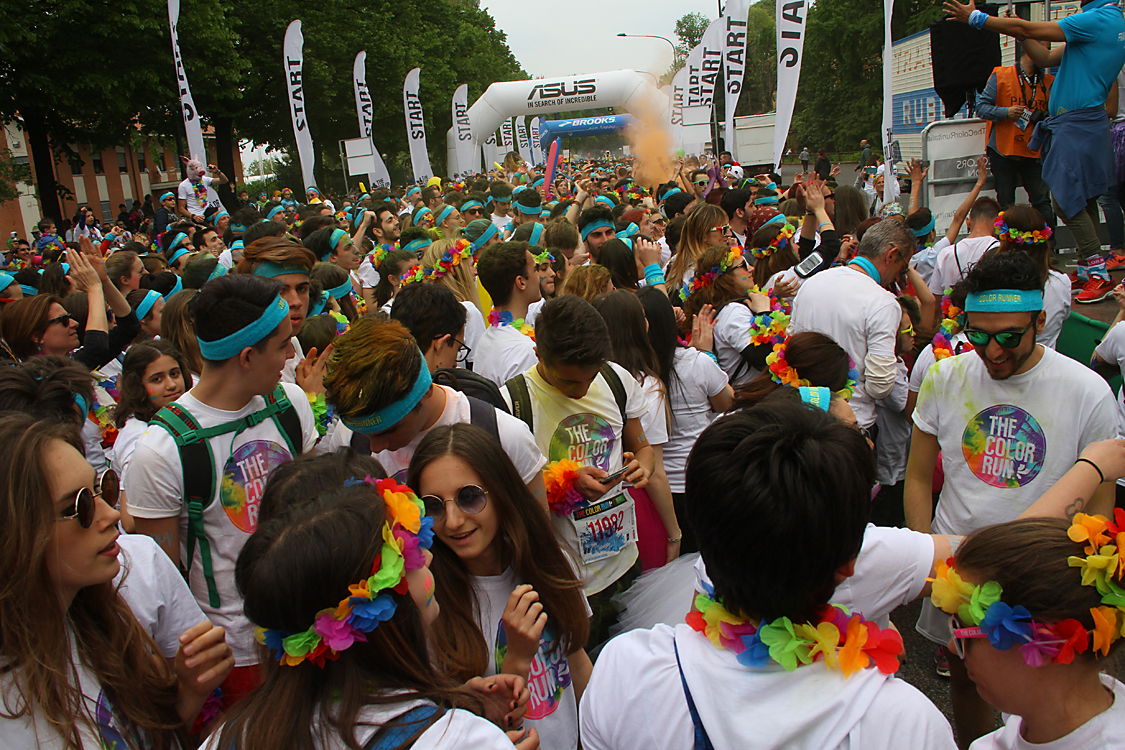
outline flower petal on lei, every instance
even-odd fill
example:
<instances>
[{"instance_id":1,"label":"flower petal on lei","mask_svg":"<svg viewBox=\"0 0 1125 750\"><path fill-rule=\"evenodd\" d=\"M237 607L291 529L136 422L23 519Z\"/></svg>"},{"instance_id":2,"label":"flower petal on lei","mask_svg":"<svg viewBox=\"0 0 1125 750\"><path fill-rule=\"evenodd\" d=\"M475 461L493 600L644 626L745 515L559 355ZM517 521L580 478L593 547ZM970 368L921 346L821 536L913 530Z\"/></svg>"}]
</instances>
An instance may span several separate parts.
<instances>
[{"instance_id":1,"label":"flower petal on lei","mask_svg":"<svg viewBox=\"0 0 1125 750\"><path fill-rule=\"evenodd\" d=\"M903 643L900 634L891 628L880 630L873 622L864 622L868 634L866 642L862 647L865 654L869 656L879 671L885 674L891 674L897 671L900 665L898 656L904 652Z\"/></svg>"},{"instance_id":2,"label":"flower petal on lei","mask_svg":"<svg viewBox=\"0 0 1125 750\"><path fill-rule=\"evenodd\" d=\"M997 601L990 606L985 617L980 623L981 629L988 637L992 645L999 650L1006 650L1018 644L1029 642L1033 637L1031 617L1030 613L1023 605L1018 605L1014 608L1001 601Z\"/></svg>"},{"instance_id":3,"label":"flower petal on lei","mask_svg":"<svg viewBox=\"0 0 1125 750\"><path fill-rule=\"evenodd\" d=\"M1072 524L1068 530L1068 537L1074 542L1087 544L1086 549L1087 554L1096 554L1101 547L1110 540L1106 533L1107 527L1106 519L1099 516L1093 516L1082 513L1077 513L1074 518Z\"/></svg>"},{"instance_id":4,"label":"flower petal on lei","mask_svg":"<svg viewBox=\"0 0 1125 750\"><path fill-rule=\"evenodd\" d=\"M1089 639L1089 634L1085 627L1077 620L1071 618L1056 623L1051 627L1057 636L1063 640L1056 658L1057 662L1063 664L1068 664L1072 662L1076 654L1084 653L1088 647Z\"/></svg>"},{"instance_id":5,"label":"flower petal on lei","mask_svg":"<svg viewBox=\"0 0 1125 750\"><path fill-rule=\"evenodd\" d=\"M388 594L382 594L371 600L364 598L352 598L351 603L352 609L348 622L357 630L364 632L371 632L379 623L389 620L396 611L397 606L393 598Z\"/></svg>"},{"instance_id":6,"label":"flower petal on lei","mask_svg":"<svg viewBox=\"0 0 1125 750\"><path fill-rule=\"evenodd\" d=\"M859 670L867 667L870 662L870 658L864 650L868 636L868 631L863 625L863 621L857 616L853 616L848 624L845 643L839 652L838 656L841 669L846 677Z\"/></svg>"},{"instance_id":7,"label":"flower petal on lei","mask_svg":"<svg viewBox=\"0 0 1125 750\"><path fill-rule=\"evenodd\" d=\"M1112 644L1118 635L1117 628L1116 610L1104 606L1090 609L1095 625L1092 635L1092 648L1094 652L1101 651L1103 655L1107 655Z\"/></svg>"},{"instance_id":8,"label":"flower petal on lei","mask_svg":"<svg viewBox=\"0 0 1125 750\"><path fill-rule=\"evenodd\" d=\"M823 656L827 666L831 668L839 667L839 663L836 652L840 639L840 631L834 624L827 622L822 622L815 626L810 623L802 624L795 626L795 633L812 642L812 646L810 650L810 656L815 660L818 654Z\"/></svg>"},{"instance_id":9,"label":"flower petal on lei","mask_svg":"<svg viewBox=\"0 0 1125 750\"><path fill-rule=\"evenodd\" d=\"M794 630L793 623L786 617L782 617L760 628L758 632L762 642L769 647L770 657L788 671L793 672L799 664L811 664L812 658L809 654L811 646L798 637Z\"/></svg>"}]
</instances>

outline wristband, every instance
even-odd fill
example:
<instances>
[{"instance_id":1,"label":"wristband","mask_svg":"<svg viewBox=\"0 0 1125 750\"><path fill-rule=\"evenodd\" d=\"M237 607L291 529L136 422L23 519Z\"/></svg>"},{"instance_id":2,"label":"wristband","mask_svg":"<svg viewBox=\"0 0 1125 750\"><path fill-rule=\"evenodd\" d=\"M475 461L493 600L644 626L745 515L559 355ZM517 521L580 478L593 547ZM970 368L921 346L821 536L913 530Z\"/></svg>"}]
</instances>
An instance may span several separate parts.
<instances>
[{"instance_id":1,"label":"wristband","mask_svg":"<svg viewBox=\"0 0 1125 750\"><path fill-rule=\"evenodd\" d=\"M718 361L717 356L713 351L707 351L703 353L710 358L718 365Z\"/></svg>"},{"instance_id":2,"label":"wristband","mask_svg":"<svg viewBox=\"0 0 1125 750\"><path fill-rule=\"evenodd\" d=\"M675 537L667 537L668 543L676 543L681 541L683 537L682 530L679 535Z\"/></svg>"},{"instance_id":3,"label":"wristband","mask_svg":"<svg viewBox=\"0 0 1125 750\"><path fill-rule=\"evenodd\" d=\"M970 26L978 30L983 30L989 15L979 10L974 10L970 15L968 22Z\"/></svg>"},{"instance_id":4,"label":"wristband","mask_svg":"<svg viewBox=\"0 0 1125 750\"><path fill-rule=\"evenodd\" d=\"M666 283L664 275L662 270L658 264L652 263L644 267L644 273L646 284L650 286L654 286Z\"/></svg>"},{"instance_id":5,"label":"wristband","mask_svg":"<svg viewBox=\"0 0 1125 750\"><path fill-rule=\"evenodd\" d=\"M1084 463L1088 464L1096 470L1099 475L1101 481L1103 484L1106 480L1105 476L1101 469L1092 461L1088 459L1080 457L1076 461L1075 463Z\"/></svg>"}]
</instances>

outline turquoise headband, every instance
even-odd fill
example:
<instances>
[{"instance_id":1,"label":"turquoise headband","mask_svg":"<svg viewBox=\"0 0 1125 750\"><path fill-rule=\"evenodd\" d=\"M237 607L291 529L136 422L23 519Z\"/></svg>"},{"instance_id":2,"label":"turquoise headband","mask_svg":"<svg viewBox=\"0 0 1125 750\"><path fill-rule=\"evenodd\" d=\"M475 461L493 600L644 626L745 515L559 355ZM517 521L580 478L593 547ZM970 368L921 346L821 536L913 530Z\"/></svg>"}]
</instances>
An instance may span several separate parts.
<instances>
[{"instance_id":1,"label":"turquoise headband","mask_svg":"<svg viewBox=\"0 0 1125 750\"><path fill-rule=\"evenodd\" d=\"M208 277L207 282L223 276L227 274L228 270L221 262L216 264L216 266Z\"/></svg>"},{"instance_id":2,"label":"turquoise headband","mask_svg":"<svg viewBox=\"0 0 1125 750\"><path fill-rule=\"evenodd\" d=\"M438 213L435 219L435 224L440 225L447 219L449 215L454 209L454 207L450 205L447 205Z\"/></svg>"},{"instance_id":3,"label":"turquoise headband","mask_svg":"<svg viewBox=\"0 0 1125 750\"><path fill-rule=\"evenodd\" d=\"M932 217L929 223L920 229L912 230L916 237L920 239L929 235L936 227L936 217Z\"/></svg>"},{"instance_id":4,"label":"turquoise headband","mask_svg":"<svg viewBox=\"0 0 1125 750\"><path fill-rule=\"evenodd\" d=\"M408 243L403 249L410 252L418 253L423 251L432 245L432 240L425 238L418 238Z\"/></svg>"},{"instance_id":5,"label":"turquoise headband","mask_svg":"<svg viewBox=\"0 0 1125 750\"><path fill-rule=\"evenodd\" d=\"M515 204L521 214L528 215L537 215L541 213L542 207L540 206L527 206L517 201Z\"/></svg>"},{"instance_id":6,"label":"turquoise headband","mask_svg":"<svg viewBox=\"0 0 1125 750\"><path fill-rule=\"evenodd\" d=\"M343 229L335 228L331 234L330 241L332 248L335 248L338 242L343 238L348 236L346 232Z\"/></svg>"},{"instance_id":7,"label":"turquoise headband","mask_svg":"<svg viewBox=\"0 0 1125 750\"><path fill-rule=\"evenodd\" d=\"M174 285L172 289L165 295L163 295L166 302L169 298L183 289L181 276L176 275L176 280Z\"/></svg>"},{"instance_id":8,"label":"turquoise headband","mask_svg":"<svg viewBox=\"0 0 1125 750\"><path fill-rule=\"evenodd\" d=\"M584 242L587 239L588 235L594 231L603 228L614 229L614 227L611 223L599 220L596 220L584 226L581 230L581 237Z\"/></svg>"},{"instance_id":9,"label":"turquoise headband","mask_svg":"<svg viewBox=\"0 0 1125 750\"><path fill-rule=\"evenodd\" d=\"M599 196L595 199L595 203L600 203L605 205L611 209L615 207L615 203L612 200L605 196Z\"/></svg>"},{"instance_id":10,"label":"turquoise headband","mask_svg":"<svg viewBox=\"0 0 1125 750\"><path fill-rule=\"evenodd\" d=\"M278 294L265 309L257 320L227 336L215 341L198 340L200 351L204 359L213 362L221 362L236 356L247 347L253 346L269 336L289 314L289 304Z\"/></svg>"},{"instance_id":11,"label":"turquoise headband","mask_svg":"<svg viewBox=\"0 0 1125 750\"><path fill-rule=\"evenodd\" d=\"M619 238L623 236L627 238L636 235L639 231L639 226L635 223L630 223L623 231L616 233Z\"/></svg>"},{"instance_id":12,"label":"turquoise headband","mask_svg":"<svg viewBox=\"0 0 1125 750\"><path fill-rule=\"evenodd\" d=\"M10 286L16 283L15 278L5 273L0 272L0 291L5 290Z\"/></svg>"},{"instance_id":13,"label":"turquoise headband","mask_svg":"<svg viewBox=\"0 0 1125 750\"><path fill-rule=\"evenodd\" d=\"M498 228L494 223L490 223L488 226L475 241L472 241L471 246L473 252L477 252L492 238L498 234Z\"/></svg>"},{"instance_id":14,"label":"turquoise headband","mask_svg":"<svg viewBox=\"0 0 1125 750\"><path fill-rule=\"evenodd\" d=\"M405 199L409 199L416 193L420 194L422 188L415 186L406 192L406 196L405 194Z\"/></svg>"},{"instance_id":15,"label":"turquoise headband","mask_svg":"<svg viewBox=\"0 0 1125 750\"><path fill-rule=\"evenodd\" d=\"M143 320L148 314L158 299L162 299L162 295L155 290L149 290L137 307L136 314L138 319Z\"/></svg>"},{"instance_id":16,"label":"turquoise headband","mask_svg":"<svg viewBox=\"0 0 1125 750\"><path fill-rule=\"evenodd\" d=\"M190 253L189 249L183 248L178 248L172 255L168 262L170 266L176 263L179 258Z\"/></svg>"},{"instance_id":17,"label":"turquoise headband","mask_svg":"<svg viewBox=\"0 0 1125 750\"><path fill-rule=\"evenodd\" d=\"M177 247L184 241L188 240L188 235L180 231L169 244L168 250L171 250Z\"/></svg>"},{"instance_id":18,"label":"turquoise headband","mask_svg":"<svg viewBox=\"0 0 1125 750\"><path fill-rule=\"evenodd\" d=\"M787 223L787 217L783 214L779 213L763 224L760 228L764 228L773 224Z\"/></svg>"},{"instance_id":19,"label":"turquoise headband","mask_svg":"<svg viewBox=\"0 0 1125 750\"><path fill-rule=\"evenodd\" d=\"M802 386L798 388L802 402L809 405L820 409L826 412L829 411L832 392L828 387L816 387Z\"/></svg>"},{"instance_id":20,"label":"turquoise headband","mask_svg":"<svg viewBox=\"0 0 1125 750\"><path fill-rule=\"evenodd\" d=\"M871 260L862 256L857 256L849 262L848 265L856 265L861 267L876 283L881 285L881 275Z\"/></svg>"},{"instance_id":21,"label":"turquoise headband","mask_svg":"<svg viewBox=\"0 0 1125 750\"><path fill-rule=\"evenodd\" d=\"M238 239L233 241L230 248L232 252L236 250L244 250L244 243L242 239Z\"/></svg>"},{"instance_id":22,"label":"turquoise headband","mask_svg":"<svg viewBox=\"0 0 1125 750\"><path fill-rule=\"evenodd\" d=\"M267 220L271 219L278 213L284 211L284 206L279 205L267 213Z\"/></svg>"},{"instance_id":23,"label":"turquoise headband","mask_svg":"<svg viewBox=\"0 0 1125 750\"><path fill-rule=\"evenodd\" d=\"M362 417L341 417L341 422L354 432L365 434L374 434L390 430L404 417L417 406L425 394L429 392L432 382L431 374L423 358L416 381L410 392L402 399L392 403L382 409Z\"/></svg>"},{"instance_id":24,"label":"turquoise headband","mask_svg":"<svg viewBox=\"0 0 1125 750\"><path fill-rule=\"evenodd\" d=\"M38 289L30 285L20 284L21 289L25 296L35 296L39 293Z\"/></svg>"},{"instance_id":25,"label":"turquoise headband","mask_svg":"<svg viewBox=\"0 0 1125 750\"><path fill-rule=\"evenodd\" d=\"M328 295L326 292L321 298L310 306L308 317L311 318L321 314L327 305Z\"/></svg>"},{"instance_id":26,"label":"turquoise headband","mask_svg":"<svg viewBox=\"0 0 1125 750\"><path fill-rule=\"evenodd\" d=\"M544 228L541 223L536 222L533 227L529 240L530 245L538 246Z\"/></svg>"},{"instance_id":27,"label":"turquoise headband","mask_svg":"<svg viewBox=\"0 0 1125 750\"><path fill-rule=\"evenodd\" d=\"M528 189L527 185L522 185L522 184L513 189L512 194L513 196L517 195L521 192Z\"/></svg>"},{"instance_id":28,"label":"turquoise headband","mask_svg":"<svg viewBox=\"0 0 1125 750\"><path fill-rule=\"evenodd\" d=\"M351 293L353 287L350 278L336 287L325 290L327 294L336 299L340 299Z\"/></svg>"},{"instance_id":29,"label":"turquoise headband","mask_svg":"<svg viewBox=\"0 0 1125 750\"><path fill-rule=\"evenodd\" d=\"M229 229L233 232L246 232L246 226L242 224L230 224Z\"/></svg>"},{"instance_id":30,"label":"turquoise headband","mask_svg":"<svg viewBox=\"0 0 1125 750\"><path fill-rule=\"evenodd\" d=\"M471 210L475 208L483 209L484 208L483 204L479 201L475 200L466 201L462 206L460 210L463 212Z\"/></svg>"},{"instance_id":31,"label":"turquoise headband","mask_svg":"<svg viewBox=\"0 0 1125 750\"><path fill-rule=\"evenodd\" d=\"M773 205L779 203L779 196L769 196L755 199L755 205Z\"/></svg>"},{"instance_id":32,"label":"turquoise headband","mask_svg":"<svg viewBox=\"0 0 1125 750\"><path fill-rule=\"evenodd\" d=\"M253 275L261 276L269 278L273 278L281 275L292 274L299 274L308 276L310 272L305 266L295 263L287 263L283 264L270 261L265 261L254 268Z\"/></svg>"},{"instance_id":33,"label":"turquoise headband","mask_svg":"<svg viewBox=\"0 0 1125 750\"><path fill-rule=\"evenodd\" d=\"M1022 312L1029 311L1034 312L1044 310L1042 290L996 289L967 295L965 308L966 312Z\"/></svg>"},{"instance_id":34,"label":"turquoise headband","mask_svg":"<svg viewBox=\"0 0 1125 750\"><path fill-rule=\"evenodd\" d=\"M212 226L217 226L218 221L224 216L231 216L225 209L221 209L216 212L210 217L209 221Z\"/></svg>"},{"instance_id":35,"label":"turquoise headband","mask_svg":"<svg viewBox=\"0 0 1125 750\"><path fill-rule=\"evenodd\" d=\"M174 193L169 191L160 196L160 203L167 199L176 197Z\"/></svg>"},{"instance_id":36,"label":"turquoise headband","mask_svg":"<svg viewBox=\"0 0 1125 750\"><path fill-rule=\"evenodd\" d=\"M661 196L661 200L663 201L675 194L684 192L678 188L672 188L666 192Z\"/></svg>"}]
</instances>

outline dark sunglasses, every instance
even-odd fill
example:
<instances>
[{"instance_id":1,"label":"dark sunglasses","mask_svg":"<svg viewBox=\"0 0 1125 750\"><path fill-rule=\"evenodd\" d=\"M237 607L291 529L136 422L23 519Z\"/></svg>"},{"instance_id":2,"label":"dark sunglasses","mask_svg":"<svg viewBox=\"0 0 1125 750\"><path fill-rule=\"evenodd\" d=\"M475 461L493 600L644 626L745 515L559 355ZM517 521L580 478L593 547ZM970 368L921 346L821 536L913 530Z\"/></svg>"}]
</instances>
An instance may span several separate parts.
<instances>
[{"instance_id":1,"label":"dark sunglasses","mask_svg":"<svg viewBox=\"0 0 1125 750\"><path fill-rule=\"evenodd\" d=\"M83 529L88 529L92 524L95 514L96 498L101 497L111 508L116 508L118 504L120 487L118 475L112 469L108 469L97 479L95 492L83 487L75 494L73 504L64 508L57 520L67 520L76 519Z\"/></svg>"},{"instance_id":2,"label":"dark sunglasses","mask_svg":"<svg viewBox=\"0 0 1125 750\"><path fill-rule=\"evenodd\" d=\"M964 333L971 344L975 347L986 347L993 338L1001 347L1009 349L1017 348L1025 335L1038 322L1034 319L1029 325L1020 331L1004 331L993 333L977 329L965 328Z\"/></svg>"},{"instance_id":3,"label":"dark sunglasses","mask_svg":"<svg viewBox=\"0 0 1125 750\"><path fill-rule=\"evenodd\" d=\"M483 510L487 501L487 492L481 487L470 484L462 487L457 491L455 498L447 500L435 495L427 495L421 498L427 515L438 521L444 518L446 514L446 503L455 502L461 512L471 515L475 515Z\"/></svg>"},{"instance_id":4,"label":"dark sunglasses","mask_svg":"<svg viewBox=\"0 0 1125 750\"><path fill-rule=\"evenodd\" d=\"M45 327L49 327L54 324L59 323L63 324L65 326L69 324L69 321L73 321L77 322L75 318L68 314L64 314L55 318L48 320Z\"/></svg>"}]
</instances>

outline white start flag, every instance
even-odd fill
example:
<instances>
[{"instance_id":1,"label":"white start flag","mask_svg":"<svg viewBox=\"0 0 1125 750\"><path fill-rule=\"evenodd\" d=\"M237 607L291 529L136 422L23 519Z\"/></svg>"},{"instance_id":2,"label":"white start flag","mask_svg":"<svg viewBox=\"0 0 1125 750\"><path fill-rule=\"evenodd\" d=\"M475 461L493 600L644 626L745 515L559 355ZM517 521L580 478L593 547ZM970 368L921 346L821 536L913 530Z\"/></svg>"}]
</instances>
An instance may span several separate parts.
<instances>
[{"instance_id":1,"label":"white start flag","mask_svg":"<svg viewBox=\"0 0 1125 750\"><path fill-rule=\"evenodd\" d=\"M316 186L314 174L315 154L313 142L308 125L303 86L303 37L300 20L294 20L289 24L284 38L283 51L283 59L291 117L305 189Z\"/></svg>"},{"instance_id":2,"label":"white start flag","mask_svg":"<svg viewBox=\"0 0 1125 750\"><path fill-rule=\"evenodd\" d=\"M426 182L432 175L427 148L422 104L419 97L420 79L420 68L414 68L406 76L403 92L404 108L413 175L416 182Z\"/></svg>"},{"instance_id":3,"label":"white start flag","mask_svg":"<svg viewBox=\"0 0 1125 750\"><path fill-rule=\"evenodd\" d=\"M801 67L808 9L811 5L811 0L807 6L805 0L779 0L776 6L777 55L777 103L774 130L774 166L780 165L793 115Z\"/></svg>"},{"instance_id":4,"label":"white start flag","mask_svg":"<svg viewBox=\"0 0 1125 750\"><path fill-rule=\"evenodd\" d=\"M882 137L885 169L884 192L884 203L890 203L896 196L895 188L898 187L893 155L893 138L892 119L893 113L892 74L893 62L891 22L894 0L884 0L884 21L883 80Z\"/></svg>"},{"instance_id":5,"label":"white start flag","mask_svg":"<svg viewBox=\"0 0 1125 750\"><path fill-rule=\"evenodd\" d=\"M368 174L369 187L390 187L391 183L389 174L378 149L373 142L371 134L372 128L372 102L370 94L365 78L365 67L366 55L365 51L361 51L356 56L353 67L353 79L356 103L357 113L361 136L371 141L375 167L374 172Z\"/></svg>"},{"instance_id":6,"label":"white start flag","mask_svg":"<svg viewBox=\"0 0 1125 750\"><path fill-rule=\"evenodd\" d=\"M172 47L177 78L177 85L185 127L190 158L197 159L205 165L208 161L203 138L199 115L194 103L182 61L178 40L178 24L180 0L168 0L168 10Z\"/></svg>"},{"instance_id":7,"label":"white start flag","mask_svg":"<svg viewBox=\"0 0 1125 750\"><path fill-rule=\"evenodd\" d=\"M526 117L521 115L516 118L516 137L520 156L523 161L529 165L533 164L533 158L531 152L530 141L527 134L526 121Z\"/></svg>"},{"instance_id":8,"label":"white start flag","mask_svg":"<svg viewBox=\"0 0 1125 750\"><path fill-rule=\"evenodd\" d=\"M540 137L540 117L534 117L531 122L529 128L533 164L537 166L543 164L544 161Z\"/></svg>"},{"instance_id":9,"label":"white start flag","mask_svg":"<svg viewBox=\"0 0 1125 750\"><path fill-rule=\"evenodd\" d=\"M725 34L724 39L724 66L726 141L726 148L733 152L735 134L734 119L736 108L741 94L744 77L747 48L747 28L750 0L728 0L723 17Z\"/></svg>"},{"instance_id":10,"label":"white start flag","mask_svg":"<svg viewBox=\"0 0 1125 750\"><path fill-rule=\"evenodd\" d=\"M479 152L474 143L471 130L471 123L468 113L468 89L467 84L462 84L455 90L452 100L452 120L456 135L456 142L455 153L457 164L451 166L451 173L466 174L478 172L480 168L476 156Z\"/></svg>"}]
</instances>

